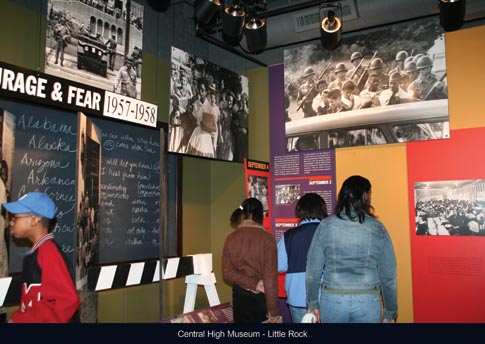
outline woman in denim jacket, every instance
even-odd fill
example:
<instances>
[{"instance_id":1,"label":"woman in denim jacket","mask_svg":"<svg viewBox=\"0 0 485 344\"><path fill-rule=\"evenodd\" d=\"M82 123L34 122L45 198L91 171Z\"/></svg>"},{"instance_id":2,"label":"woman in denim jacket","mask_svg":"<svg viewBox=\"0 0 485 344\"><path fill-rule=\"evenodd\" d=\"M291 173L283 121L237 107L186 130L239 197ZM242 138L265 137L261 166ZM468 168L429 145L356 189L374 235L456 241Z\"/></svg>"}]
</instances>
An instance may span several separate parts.
<instances>
[{"instance_id":1,"label":"woman in denim jacket","mask_svg":"<svg viewBox=\"0 0 485 344\"><path fill-rule=\"evenodd\" d=\"M308 253L306 270L307 312L313 313L321 323L363 323L394 322L397 317L397 280L395 255L391 239L384 225L375 218L371 204L371 184L365 177L353 176L345 180L339 193L334 215L323 220L317 228Z\"/></svg>"}]
</instances>

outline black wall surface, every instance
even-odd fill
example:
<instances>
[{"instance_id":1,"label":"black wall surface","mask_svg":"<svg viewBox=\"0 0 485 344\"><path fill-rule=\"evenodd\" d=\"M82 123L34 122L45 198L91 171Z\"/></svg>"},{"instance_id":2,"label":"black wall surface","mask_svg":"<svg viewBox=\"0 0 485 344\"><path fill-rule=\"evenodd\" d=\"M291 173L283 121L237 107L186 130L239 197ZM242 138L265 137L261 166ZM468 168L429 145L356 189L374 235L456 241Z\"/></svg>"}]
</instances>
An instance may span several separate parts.
<instances>
[{"instance_id":1,"label":"black wall surface","mask_svg":"<svg viewBox=\"0 0 485 344\"><path fill-rule=\"evenodd\" d=\"M113 262L154 259L159 257L160 230L160 134L159 130L113 122L96 118L92 121L102 131L101 198L100 227L100 252L99 263L104 264Z\"/></svg>"}]
</instances>

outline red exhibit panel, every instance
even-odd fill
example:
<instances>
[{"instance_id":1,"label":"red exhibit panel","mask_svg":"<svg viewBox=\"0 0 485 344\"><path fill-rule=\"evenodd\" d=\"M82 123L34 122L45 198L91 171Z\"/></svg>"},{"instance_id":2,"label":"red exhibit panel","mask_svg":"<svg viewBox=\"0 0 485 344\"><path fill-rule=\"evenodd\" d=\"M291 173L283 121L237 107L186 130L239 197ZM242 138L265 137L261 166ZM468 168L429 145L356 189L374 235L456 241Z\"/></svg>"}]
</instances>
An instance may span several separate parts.
<instances>
[{"instance_id":1,"label":"red exhibit panel","mask_svg":"<svg viewBox=\"0 0 485 344\"><path fill-rule=\"evenodd\" d=\"M485 299L480 296L485 288L485 230L483 221L485 200L485 163L481 147L476 145L485 139L485 128L452 130L451 139L409 143L407 145L411 247L413 286L414 321L419 323L428 322L485 322ZM457 218L467 226L457 225Z\"/></svg>"},{"instance_id":2,"label":"red exhibit panel","mask_svg":"<svg viewBox=\"0 0 485 344\"><path fill-rule=\"evenodd\" d=\"M246 183L246 198L253 197L261 201L264 210L263 225L267 231L271 233L270 223L271 205L271 199L269 196L270 184L269 163L244 158L244 162Z\"/></svg>"}]
</instances>

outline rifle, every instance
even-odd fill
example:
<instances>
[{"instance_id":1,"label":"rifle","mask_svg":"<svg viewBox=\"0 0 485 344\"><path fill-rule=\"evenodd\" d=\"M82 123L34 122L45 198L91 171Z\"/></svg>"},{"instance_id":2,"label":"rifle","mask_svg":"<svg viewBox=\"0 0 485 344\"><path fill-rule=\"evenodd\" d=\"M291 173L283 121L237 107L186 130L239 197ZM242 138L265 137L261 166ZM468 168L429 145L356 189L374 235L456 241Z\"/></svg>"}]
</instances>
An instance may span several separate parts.
<instances>
[{"instance_id":1,"label":"rifle","mask_svg":"<svg viewBox=\"0 0 485 344\"><path fill-rule=\"evenodd\" d=\"M362 59L358 65L357 65L352 73L349 78L351 80L353 80L354 77L357 71L358 71L365 59L363 57Z\"/></svg>"},{"instance_id":2,"label":"rifle","mask_svg":"<svg viewBox=\"0 0 485 344\"><path fill-rule=\"evenodd\" d=\"M291 79L288 84L285 90L288 91L293 81L292 79Z\"/></svg>"},{"instance_id":3,"label":"rifle","mask_svg":"<svg viewBox=\"0 0 485 344\"><path fill-rule=\"evenodd\" d=\"M447 74L448 73L444 73L444 74L439 80L435 82L433 86L428 92L424 98L422 99L423 101L427 99L435 89L437 84L440 83L446 78Z\"/></svg>"},{"instance_id":4,"label":"rifle","mask_svg":"<svg viewBox=\"0 0 485 344\"><path fill-rule=\"evenodd\" d=\"M321 72L317 80L317 81L302 99L299 106L298 106L296 111L300 110L305 102L306 102L307 97L313 92L319 80L320 80L330 67L331 65L331 63L329 63L325 69Z\"/></svg>"},{"instance_id":5,"label":"rifle","mask_svg":"<svg viewBox=\"0 0 485 344\"><path fill-rule=\"evenodd\" d=\"M362 90L364 85L362 85L363 81L363 77L366 75L369 68L371 64L371 63L376 56L377 55L377 51L375 51L372 57L369 61L369 64L367 65L359 78L359 79L356 85L359 90Z\"/></svg>"}]
</instances>

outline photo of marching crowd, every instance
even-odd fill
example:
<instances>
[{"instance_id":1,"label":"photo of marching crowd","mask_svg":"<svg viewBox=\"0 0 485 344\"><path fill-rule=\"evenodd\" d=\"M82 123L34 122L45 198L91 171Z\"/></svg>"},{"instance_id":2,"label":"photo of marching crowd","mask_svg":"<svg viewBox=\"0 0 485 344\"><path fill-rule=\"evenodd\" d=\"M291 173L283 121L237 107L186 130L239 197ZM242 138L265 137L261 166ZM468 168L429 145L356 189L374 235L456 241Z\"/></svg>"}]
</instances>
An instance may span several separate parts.
<instances>
[{"instance_id":1,"label":"photo of marching crowd","mask_svg":"<svg viewBox=\"0 0 485 344\"><path fill-rule=\"evenodd\" d=\"M485 180L463 180L461 181L420 182L414 184L415 198L416 230L416 235L455 236L485 236Z\"/></svg>"},{"instance_id":2,"label":"photo of marching crowd","mask_svg":"<svg viewBox=\"0 0 485 344\"><path fill-rule=\"evenodd\" d=\"M354 35L342 40L336 51L327 51L316 44L285 51L285 95L287 147L289 151L402 142L449 138L448 111L448 93L447 86L444 35L437 19L394 25L365 34ZM391 124L391 128L385 128L382 123Z\"/></svg>"},{"instance_id":3,"label":"photo of marching crowd","mask_svg":"<svg viewBox=\"0 0 485 344\"><path fill-rule=\"evenodd\" d=\"M242 162L248 154L248 131L249 117L248 94L248 79L240 74L230 71L176 48L172 46L171 91L169 122L169 140L168 151L171 152L229 161Z\"/></svg>"}]
</instances>

